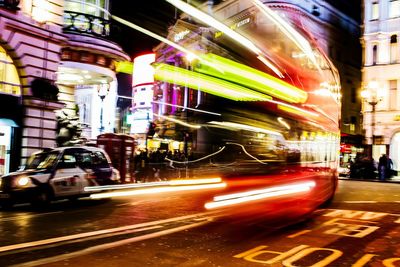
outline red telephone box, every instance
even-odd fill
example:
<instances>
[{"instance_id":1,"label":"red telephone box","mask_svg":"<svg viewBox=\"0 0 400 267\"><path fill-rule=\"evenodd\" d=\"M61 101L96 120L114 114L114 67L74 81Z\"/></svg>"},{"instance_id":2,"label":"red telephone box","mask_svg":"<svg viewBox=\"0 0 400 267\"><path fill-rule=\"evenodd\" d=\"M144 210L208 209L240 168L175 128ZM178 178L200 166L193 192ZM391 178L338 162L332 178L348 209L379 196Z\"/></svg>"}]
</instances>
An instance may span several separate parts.
<instances>
[{"instance_id":1,"label":"red telephone box","mask_svg":"<svg viewBox=\"0 0 400 267\"><path fill-rule=\"evenodd\" d=\"M120 173L122 183L130 182L134 182L134 171L133 166L134 152L135 142L133 137L128 135L122 134L106 133L104 134L100 134L97 138L97 146L105 150L109 156L111 160L113 165Z\"/></svg>"}]
</instances>

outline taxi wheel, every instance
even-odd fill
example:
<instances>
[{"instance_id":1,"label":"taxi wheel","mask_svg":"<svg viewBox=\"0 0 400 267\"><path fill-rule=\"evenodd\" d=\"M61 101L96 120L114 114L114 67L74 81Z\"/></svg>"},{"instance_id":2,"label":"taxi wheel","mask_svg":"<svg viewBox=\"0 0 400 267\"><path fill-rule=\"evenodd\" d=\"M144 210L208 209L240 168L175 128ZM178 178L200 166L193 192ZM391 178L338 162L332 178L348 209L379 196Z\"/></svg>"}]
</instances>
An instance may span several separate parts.
<instances>
[{"instance_id":1,"label":"taxi wheel","mask_svg":"<svg viewBox=\"0 0 400 267\"><path fill-rule=\"evenodd\" d=\"M45 207L49 205L52 198L52 193L50 189L42 189L31 203L32 206L35 207Z\"/></svg>"}]
</instances>

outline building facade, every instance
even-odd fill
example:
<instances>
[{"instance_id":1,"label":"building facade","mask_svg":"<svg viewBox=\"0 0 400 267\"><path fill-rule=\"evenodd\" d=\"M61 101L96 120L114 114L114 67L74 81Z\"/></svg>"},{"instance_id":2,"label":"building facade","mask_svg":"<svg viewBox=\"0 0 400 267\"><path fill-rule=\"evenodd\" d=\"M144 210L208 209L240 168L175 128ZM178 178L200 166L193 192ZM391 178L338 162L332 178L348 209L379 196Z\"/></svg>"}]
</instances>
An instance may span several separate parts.
<instances>
[{"instance_id":1,"label":"building facade","mask_svg":"<svg viewBox=\"0 0 400 267\"><path fill-rule=\"evenodd\" d=\"M76 1L33 1L29 0L15 1L1 1L0 11L0 175L16 169L36 150L56 146L57 124L56 118L62 114L68 117L79 117L87 125L83 132L89 140L102 131L112 131L115 118L116 89L115 66L116 61L129 59L119 46L107 39L110 27L107 11L109 1ZM104 116L100 116L103 110Z\"/></svg>"},{"instance_id":2,"label":"building facade","mask_svg":"<svg viewBox=\"0 0 400 267\"><path fill-rule=\"evenodd\" d=\"M400 0L366 0L364 3L364 13L362 45L363 45L363 86L366 91L363 108L364 122L363 126L365 130L366 144L370 147L373 158L377 161L381 154L388 154L393 161L395 170L400 170L400 96L398 88L400 87L400 47L399 43L400 33Z\"/></svg>"}]
</instances>

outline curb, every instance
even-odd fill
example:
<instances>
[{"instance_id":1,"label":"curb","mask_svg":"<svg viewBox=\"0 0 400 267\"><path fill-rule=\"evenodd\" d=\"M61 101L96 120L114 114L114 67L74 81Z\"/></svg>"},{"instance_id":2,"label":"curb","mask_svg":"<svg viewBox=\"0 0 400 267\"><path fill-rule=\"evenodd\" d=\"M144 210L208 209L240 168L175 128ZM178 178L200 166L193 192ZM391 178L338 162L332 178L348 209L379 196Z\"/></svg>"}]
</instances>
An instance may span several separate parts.
<instances>
[{"instance_id":1,"label":"curb","mask_svg":"<svg viewBox=\"0 0 400 267\"><path fill-rule=\"evenodd\" d=\"M400 184L400 179L392 180L386 180L382 181L377 179L365 179L355 178L339 177L339 180L358 181L369 182L390 183L395 183Z\"/></svg>"}]
</instances>

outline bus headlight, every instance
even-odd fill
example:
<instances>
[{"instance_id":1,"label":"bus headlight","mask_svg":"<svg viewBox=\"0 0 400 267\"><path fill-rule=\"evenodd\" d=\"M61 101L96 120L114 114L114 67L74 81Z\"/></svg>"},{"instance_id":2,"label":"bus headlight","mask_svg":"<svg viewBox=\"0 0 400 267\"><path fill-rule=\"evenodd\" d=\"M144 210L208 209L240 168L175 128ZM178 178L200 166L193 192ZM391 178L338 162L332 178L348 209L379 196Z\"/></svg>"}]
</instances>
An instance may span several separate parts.
<instances>
[{"instance_id":1,"label":"bus headlight","mask_svg":"<svg viewBox=\"0 0 400 267\"><path fill-rule=\"evenodd\" d=\"M25 176L24 176L17 178L16 183L19 186L27 186L30 182L30 178Z\"/></svg>"}]
</instances>

